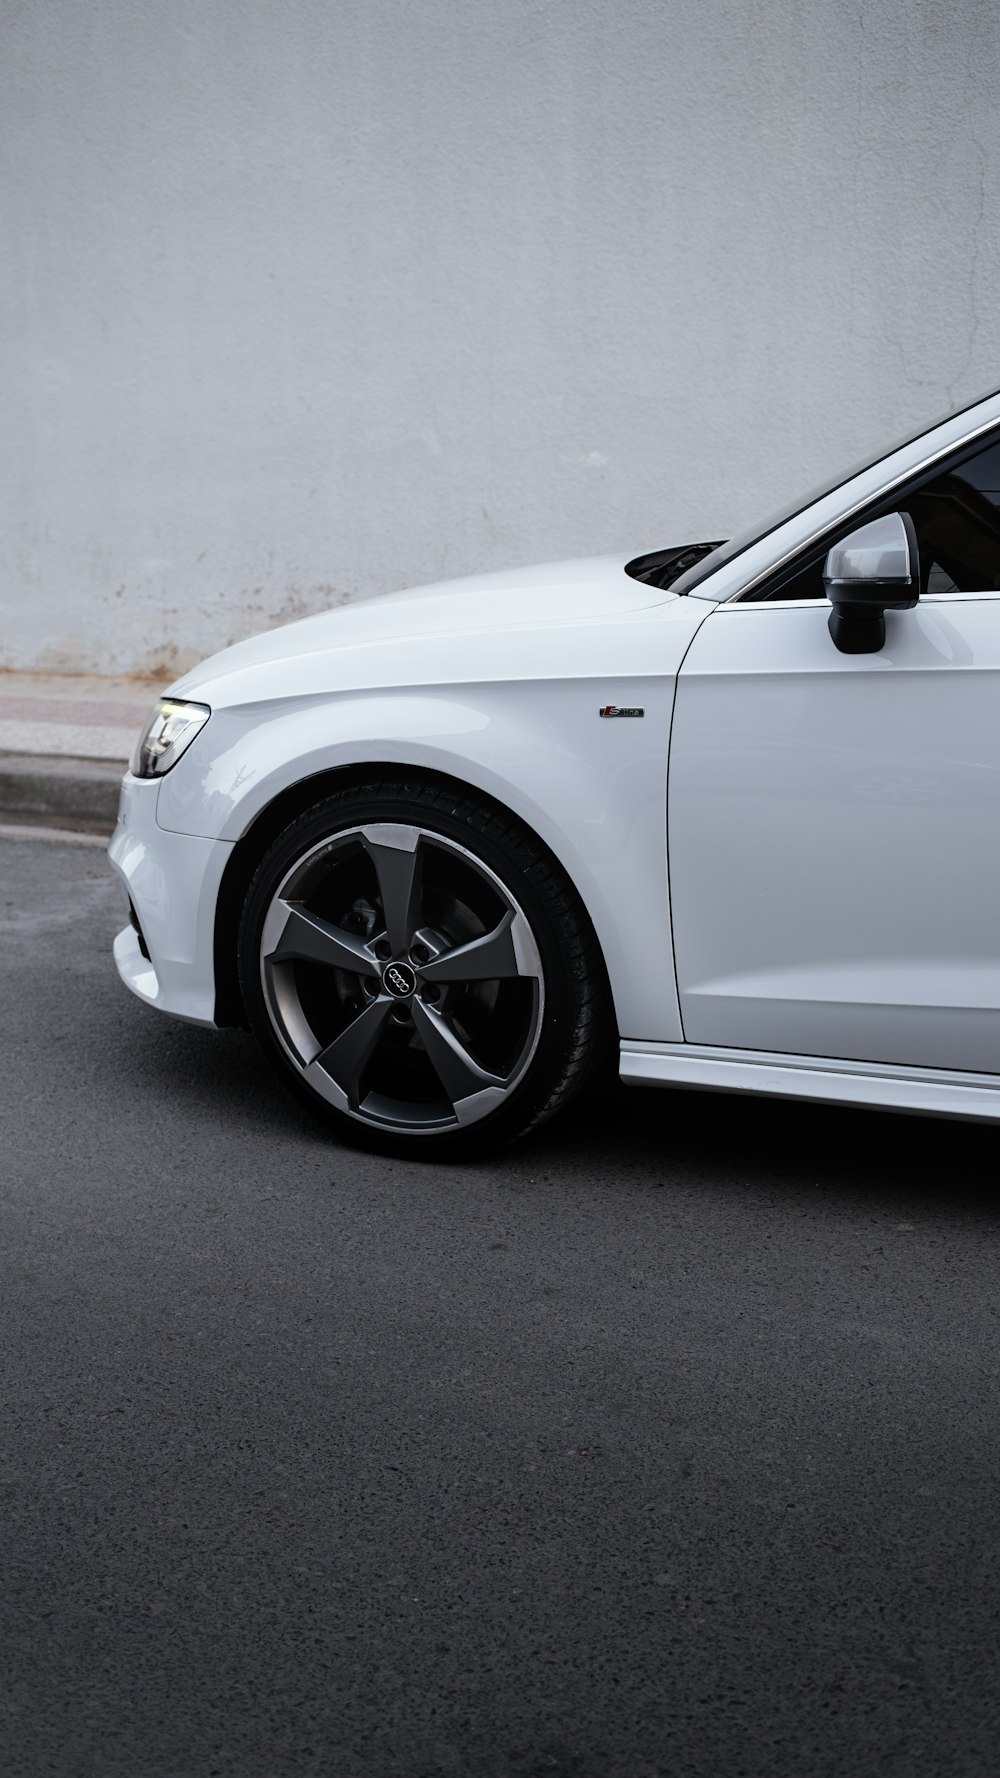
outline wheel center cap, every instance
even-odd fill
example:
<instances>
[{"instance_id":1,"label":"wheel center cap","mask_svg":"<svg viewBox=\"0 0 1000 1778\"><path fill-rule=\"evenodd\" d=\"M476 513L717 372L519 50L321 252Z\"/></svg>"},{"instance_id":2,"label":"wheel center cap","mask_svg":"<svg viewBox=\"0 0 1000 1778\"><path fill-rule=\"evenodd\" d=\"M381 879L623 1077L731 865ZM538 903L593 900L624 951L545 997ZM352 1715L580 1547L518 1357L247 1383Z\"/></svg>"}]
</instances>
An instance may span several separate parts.
<instances>
[{"instance_id":1,"label":"wheel center cap","mask_svg":"<svg viewBox=\"0 0 1000 1778\"><path fill-rule=\"evenodd\" d=\"M400 1000L411 998L416 990L416 977L412 968L406 962L397 962L388 963L382 974L382 984L386 993L395 999Z\"/></svg>"}]
</instances>

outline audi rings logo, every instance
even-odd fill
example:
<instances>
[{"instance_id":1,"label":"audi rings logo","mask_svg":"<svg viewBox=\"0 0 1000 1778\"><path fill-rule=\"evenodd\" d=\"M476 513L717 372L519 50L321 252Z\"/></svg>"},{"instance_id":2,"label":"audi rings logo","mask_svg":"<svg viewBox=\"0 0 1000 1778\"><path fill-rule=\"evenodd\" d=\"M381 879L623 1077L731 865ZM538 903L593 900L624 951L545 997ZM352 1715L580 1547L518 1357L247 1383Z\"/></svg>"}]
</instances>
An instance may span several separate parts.
<instances>
[{"instance_id":1,"label":"audi rings logo","mask_svg":"<svg viewBox=\"0 0 1000 1778\"><path fill-rule=\"evenodd\" d=\"M387 965L383 972L382 981L385 991L394 998L403 999L411 997L416 990L416 979L413 971L406 963L394 962Z\"/></svg>"}]
</instances>

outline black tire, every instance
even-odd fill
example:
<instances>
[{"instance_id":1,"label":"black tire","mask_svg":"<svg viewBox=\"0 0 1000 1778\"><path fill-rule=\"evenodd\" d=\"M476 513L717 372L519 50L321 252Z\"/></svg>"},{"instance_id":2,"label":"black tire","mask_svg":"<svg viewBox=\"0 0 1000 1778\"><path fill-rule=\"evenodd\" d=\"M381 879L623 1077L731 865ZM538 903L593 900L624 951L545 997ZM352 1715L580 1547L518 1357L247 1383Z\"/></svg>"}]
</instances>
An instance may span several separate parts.
<instances>
[{"instance_id":1,"label":"black tire","mask_svg":"<svg viewBox=\"0 0 1000 1778\"><path fill-rule=\"evenodd\" d=\"M416 1158L465 1158L512 1141L564 1108L600 1063L615 1054L617 1037L603 960L583 904L555 861L514 819L464 793L401 778L345 788L299 816L271 844L251 880L240 921L238 959L244 1004L252 1029L283 1079L308 1107L354 1143Z\"/></svg>"}]
</instances>

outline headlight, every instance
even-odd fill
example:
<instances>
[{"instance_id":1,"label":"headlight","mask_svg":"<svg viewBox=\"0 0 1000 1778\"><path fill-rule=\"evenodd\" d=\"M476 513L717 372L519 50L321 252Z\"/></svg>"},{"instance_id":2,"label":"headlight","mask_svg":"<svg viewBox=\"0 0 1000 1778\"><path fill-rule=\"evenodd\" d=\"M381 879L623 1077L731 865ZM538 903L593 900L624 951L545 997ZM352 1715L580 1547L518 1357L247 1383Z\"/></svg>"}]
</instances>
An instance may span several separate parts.
<instances>
[{"instance_id":1,"label":"headlight","mask_svg":"<svg viewBox=\"0 0 1000 1778\"><path fill-rule=\"evenodd\" d=\"M161 776L170 770L192 742L211 714L210 708L204 705L170 698L161 698L137 745L130 764L131 773L141 778Z\"/></svg>"}]
</instances>

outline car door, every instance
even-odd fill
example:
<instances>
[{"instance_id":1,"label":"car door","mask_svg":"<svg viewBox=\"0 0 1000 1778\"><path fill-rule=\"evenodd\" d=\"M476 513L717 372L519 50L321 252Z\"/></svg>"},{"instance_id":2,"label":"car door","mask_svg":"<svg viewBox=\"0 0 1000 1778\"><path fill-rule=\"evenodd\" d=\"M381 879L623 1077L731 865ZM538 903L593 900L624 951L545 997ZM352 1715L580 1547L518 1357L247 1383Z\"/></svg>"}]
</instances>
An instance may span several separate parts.
<instances>
[{"instance_id":1,"label":"car door","mask_svg":"<svg viewBox=\"0 0 1000 1778\"><path fill-rule=\"evenodd\" d=\"M1000 507L1000 490L980 498L971 568L956 531L955 471L951 467L946 526L933 486L921 489L908 506L921 527L922 582L929 587L913 610L887 612L885 645L877 654L840 654L828 632L829 604L815 597L720 605L698 630L679 675L669 766L668 835L674 951L684 1035L687 1043L945 1069L1000 1073L1000 591L1000 522L993 546L983 542ZM994 446L994 466L978 476L1000 483L1000 448Z\"/></svg>"}]
</instances>

